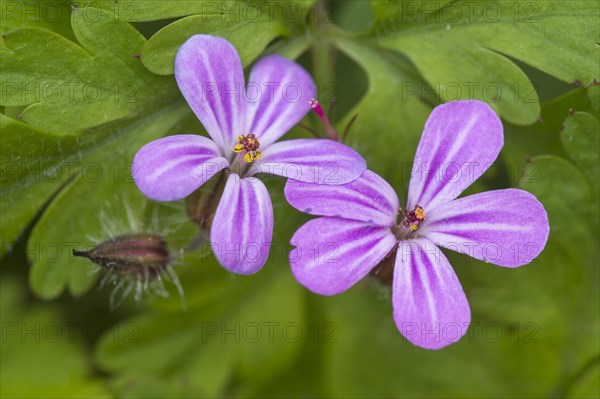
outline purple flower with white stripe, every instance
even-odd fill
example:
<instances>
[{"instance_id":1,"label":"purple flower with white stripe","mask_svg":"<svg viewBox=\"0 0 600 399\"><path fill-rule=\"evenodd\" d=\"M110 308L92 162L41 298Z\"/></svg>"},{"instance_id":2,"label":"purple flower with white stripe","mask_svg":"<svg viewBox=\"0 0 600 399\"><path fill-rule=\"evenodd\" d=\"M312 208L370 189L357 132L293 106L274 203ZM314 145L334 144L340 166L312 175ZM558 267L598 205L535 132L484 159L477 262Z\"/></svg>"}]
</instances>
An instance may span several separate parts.
<instances>
[{"instance_id":1,"label":"purple flower with white stripe","mask_svg":"<svg viewBox=\"0 0 600 399\"><path fill-rule=\"evenodd\" d=\"M184 97L209 134L210 139L199 135L174 135L154 141L141 148L134 158L134 178L140 190L149 198L161 201L171 201L185 198L223 169L228 175L220 202L214 214L210 235L211 246L220 263L230 271L241 274L255 273L265 264L269 252L273 228L273 210L269 194L264 184L253 176L258 173L268 173L319 184L344 184L352 181L361 175L366 168L365 160L351 148L331 140L319 139L301 139L274 143L304 117L310 109L309 101L315 97L315 86L309 74L298 64L277 55L266 56L257 62L250 73L248 86L246 86L241 61L235 48L225 39L208 35L195 35L180 47L175 60L175 78Z\"/></svg>"},{"instance_id":2,"label":"purple flower with white stripe","mask_svg":"<svg viewBox=\"0 0 600 399\"><path fill-rule=\"evenodd\" d=\"M345 291L371 272L384 272L390 266L394 320L401 333L413 344L428 349L438 349L457 341L465 334L470 322L470 308L458 278L438 245L500 266L515 267L529 263L542 251L548 238L549 228L547 214L540 202L531 193L516 189L503 189L456 198L469 186L495 161L503 144L503 131L501 121L487 104L476 101L457 101L436 107L428 119L415 156L406 209L401 211L397 194L385 180L368 170L357 180L339 187L320 186L288 180L285 190L286 199L297 209L321 217L307 222L293 235L290 260L294 276L310 290L323 295L333 295Z\"/></svg>"}]
</instances>

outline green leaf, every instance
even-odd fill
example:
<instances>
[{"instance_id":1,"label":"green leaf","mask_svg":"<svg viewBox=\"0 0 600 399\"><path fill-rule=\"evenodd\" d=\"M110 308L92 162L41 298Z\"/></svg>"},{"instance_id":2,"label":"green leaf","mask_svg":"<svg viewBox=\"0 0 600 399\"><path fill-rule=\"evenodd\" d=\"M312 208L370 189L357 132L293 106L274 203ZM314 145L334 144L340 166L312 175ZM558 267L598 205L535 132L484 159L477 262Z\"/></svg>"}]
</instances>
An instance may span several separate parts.
<instances>
[{"instance_id":1,"label":"green leaf","mask_svg":"<svg viewBox=\"0 0 600 399\"><path fill-rule=\"evenodd\" d=\"M57 34L37 28L24 28L11 31L2 37L8 50L2 55L0 83L2 88L0 102L7 106L28 106L21 115L23 121L43 130L65 133L74 132L138 114L144 108L153 103L161 103L171 88L171 80L158 78L147 71L136 57L145 43L143 36L129 24L117 21L113 14L92 8L85 8L73 10L72 25L76 37L83 47L79 46ZM95 19L88 18L91 12L95 13Z\"/></svg>"},{"instance_id":2,"label":"green leaf","mask_svg":"<svg viewBox=\"0 0 600 399\"><path fill-rule=\"evenodd\" d=\"M572 399L591 399L600 397L600 365L597 358L595 362L595 366L592 362L588 370L584 370L584 374L576 381L574 385L565 397Z\"/></svg>"},{"instance_id":3,"label":"green leaf","mask_svg":"<svg viewBox=\"0 0 600 399\"><path fill-rule=\"evenodd\" d=\"M392 46L384 42L385 46L403 51L416 65L427 81L444 102L465 99L477 99L487 102L509 121L519 124L529 124L536 120L540 112L538 95L526 75L512 62L505 57L483 47L475 47L471 42L459 41L450 47L446 44L450 40L443 35L431 34L431 36L421 37L413 35L401 39L394 39Z\"/></svg>"},{"instance_id":4,"label":"green leaf","mask_svg":"<svg viewBox=\"0 0 600 399\"><path fill-rule=\"evenodd\" d=\"M3 34L15 29L25 27L37 27L53 31L70 39L74 38L70 23L71 7L68 2L49 2L42 0L4 0L0 9L0 33Z\"/></svg>"},{"instance_id":5,"label":"green leaf","mask_svg":"<svg viewBox=\"0 0 600 399\"><path fill-rule=\"evenodd\" d=\"M157 74L164 75L173 74L173 66L176 53L181 44L194 34L210 34L226 38L238 49L244 66L248 65L253 60L277 37L290 35L290 31L286 26L293 26L303 22L314 1L295 2L291 1L258 3L249 1L168 1L157 3L150 3L146 1L131 0L118 2L108 1L87 1L83 3L101 7L116 14L116 18L129 21L148 21L187 16L168 25L155 34L144 47L141 54L142 61L149 70Z\"/></svg>"},{"instance_id":6,"label":"green leaf","mask_svg":"<svg viewBox=\"0 0 600 399\"><path fill-rule=\"evenodd\" d=\"M533 193L543 205L548 213L550 225L550 237L542 254L530 264L517 269L508 274L501 268L493 268L484 275L478 276L481 289L491 290L480 283L483 278L491 286L498 285L511 288L504 290L493 290L479 300L480 310L488 314L493 311L501 314L494 316L501 319L510 318L533 321L553 332L553 336L544 338L561 341L571 333L578 334L563 319L568 316L575 318L582 309L580 304L598 294L598 289L594 288L592 275L599 273L593 268L594 248L597 242L594 237L597 233L593 224L590 186L579 170L566 160L555 156L546 155L534 157L529 161L535 166L536 173L521 180L519 187ZM504 316L498 311L499 304L512 310ZM552 302L554 306L547 306L548 295L554 295ZM520 302L522 306L517 306L514 302ZM596 321L588 319L592 324ZM570 310L565 312L564 307Z\"/></svg>"},{"instance_id":7,"label":"green leaf","mask_svg":"<svg viewBox=\"0 0 600 399\"><path fill-rule=\"evenodd\" d=\"M535 124L527 126L516 126L505 122L505 144L501 154L505 170L508 176L500 176L515 185L522 179L534 179L537 172L537 165L529 162L533 156L553 154L564 158L568 157L562 146L560 133L564 121L573 111L589 111L589 103L584 89L575 89L542 105L541 117Z\"/></svg>"},{"instance_id":8,"label":"green leaf","mask_svg":"<svg viewBox=\"0 0 600 399\"><path fill-rule=\"evenodd\" d=\"M296 337L298 328L308 330L303 322L300 288L285 269L285 264L277 262L255 278L237 279L228 290L222 291L220 300L208 306L193 309L189 312L152 312L127 321L123 326L130 326L136 331L134 345L115 338L113 334L108 334L103 337L98 348L97 358L103 369L114 372L133 381L140 381L140 377L150 375L168 379L169 386L180 384L182 380L186 381L189 390L198 396L222 397L229 382L236 377L258 386L271 380L277 375L272 371L283 368L293 361L299 350L298 342L305 337ZM228 274L213 261L202 265L219 274Z\"/></svg>"},{"instance_id":9,"label":"green leaf","mask_svg":"<svg viewBox=\"0 0 600 399\"><path fill-rule=\"evenodd\" d=\"M600 166L598 162L599 158L600 138L600 124L596 118L588 113L580 112L575 112L567 118L564 123L561 135L562 144L571 159L588 178L593 188L594 194L598 198L598 190L600 183Z\"/></svg>"},{"instance_id":10,"label":"green leaf","mask_svg":"<svg viewBox=\"0 0 600 399\"><path fill-rule=\"evenodd\" d=\"M85 346L81 339L82 335L79 324L65 321L61 314L61 310L55 305L25 305L24 292L19 290L22 286L17 279L4 275L0 283L2 335L2 361L0 365L0 393L3 398L25 397L30 398L71 398L90 397L101 398L109 397L100 379L92 376L92 367L86 360ZM49 364L56 365L49 368Z\"/></svg>"},{"instance_id":11,"label":"green leaf","mask_svg":"<svg viewBox=\"0 0 600 399\"><path fill-rule=\"evenodd\" d=\"M538 165L538 181L523 182L522 187L533 193L541 201L548 212L550 221L550 236L546 248L535 267L540 271L536 276L526 281L536 281L537 289L551 295L552 299L539 295L531 296L532 284L523 284L522 291L531 297L530 303L531 309L545 309L546 321L540 328L552 331L552 336L545 338L555 342L567 373L573 374L581 368L592 358L600 353L600 342L596 339L600 333L600 292L597 282L600 277L597 265L599 260L598 245L599 240L597 199L591 202L590 187L584 176L571 164L563 159L551 156L539 156L531 160ZM565 386L573 378L568 374L563 378ZM549 301L555 305L551 307L545 305Z\"/></svg>"},{"instance_id":12,"label":"green leaf","mask_svg":"<svg viewBox=\"0 0 600 399\"><path fill-rule=\"evenodd\" d=\"M143 220L143 205L146 200L137 188L131 176L131 160L139 148L147 142L160 137L166 133L187 114L187 107L177 105L153 114L127 127L121 126L111 139L104 141L100 146L92 149L79 163L80 168L73 183L61 191L45 211L35 226L28 241L28 253L33 265L30 276L30 281L33 291L42 298L49 299L57 297L66 286L73 295L80 295L89 289L98 276L93 274L94 267L88 260L73 257L72 249L88 249L95 245L116 235L137 229L134 223L126 224L120 221Z\"/></svg>"},{"instance_id":13,"label":"green leaf","mask_svg":"<svg viewBox=\"0 0 600 399\"><path fill-rule=\"evenodd\" d=\"M413 1L408 1L403 3L395 0L375 0L370 2L376 19L380 25L380 29L385 29L385 22L393 23L394 19L401 19L406 22L418 22L421 16L430 15L443 8L455 0L442 0L426 7Z\"/></svg>"},{"instance_id":14,"label":"green leaf","mask_svg":"<svg viewBox=\"0 0 600 399\"><path fill-rule=\"evenodd\" d=\"M472 98L484 100L496 108L504 118L512 123L524 125L535 122L540 112L537 94L526 76L508 57L524 62L566 82L578 82L587 85L600 76L596 61L600 56L600 49L595 42L600 33L600 28L597 22L600 7L596 2L584 1L498 1L493 3L439 2L430 6L420 2L395 2L374 0L372 4L379 20L375 32L377 44L403 53L408 56L443 101ZM391 12L382 10L391 6Z\"/></svg>"},{"instance_id":15,"label":"green leaf","mask_svg":"<svg viewBox=\"0 0 600 399\"><path fill-rule=\"evenodd\" d=\"M39 131L25 124L0 114L0 128L2 132L2 145L0 149L1 174L0 189L2 196L0 203L0 215L3 222L3 226L0 235L1 244L0 255L3 256L12 248L12 244L29 223L41 207L56 190L69 179L69 173L58 165L63 162L64 155L76 150L76 143L73 137L48 134Z\"/></svg>"},{"instance_id":16,"label":"green leaf","mask_svg":"<svg viewBox=\"0 0 600 399\"><path fill-rule=\"evenodd\" d=\"M33 185L28 186L20 190L8 192L2 192L2 201L0 201L0 215L3 225L0 234L0 258L12 253L16 242L19 237L43 206L60 187L60 184L50 181L43 181Z\"/></svg>"},{"instance_id":17,"label":"green leaf","mask_svg":"<svg viewBox=\"0 0 600 399\"><path fill-rule=\"evenodd\" d=\"M19 76L38 85L48 83L53 72L57 77L74 71L63 70L64 62L72 62L82 79L89 80L95 71L86 71L78 57L84 55L112 76L95 76L108 84L126 78L144 79L142 92L157 89L147 100L134 103L136 120L127 119L87 131L80 135L65 135L64 131L49 133L3 116L1 120L4 135L1 151L3 178L2 184L3 200L1 211L6 220L14 222L2 235L4 253L8 242L16 238L54 193L58 193L32 232L32 236L28 243L28 254L34 265L29 279L35 293L44 298L57 297L67 285L72 293L79 295L88 289L97 276L90 276L90 264L73 258L71 254L74 245L90 245L89 235L102 236L100 213L107 203L116 202L120 193L127 202L126 192L133 193L142 199L131 180L123 181L130 173L130 163L135 151L149 140L163 136L170 127L189 112L187 107L181 107L172 79L159 78L149 72L128 52L144 43L144 39L128 24L116 21L110 14L96 10L98 18L90 21L80 13L91 12L87 9L80 9L74 13L72 22L78 38L95 55L92 59L87 51L53 33L39 29L20 29L7 34L19 36L23 45L2 60L15 67ZM112 106L120 116L127 109L109 99L106 109L102 101L66 106L62 97L55 102L41 102L26 108L23 119L34 125L54 130L63 124L70 130L76 130L89 125L103 123L114 117L108 114ZM41 45L59 52L68 47L74 56L63 52L57 64L47 61L48 52L33 50ZM2 78L10 82L11 72L2 74ZM91 40L95 34L104 36L101 40ZM50 121L42 120L44 115L51 115ZM32 43L32 37L41 40ZM161 92L164 98L154 96ZM132 59L136 66L129 65Z\"/></svg>"},{"instance_id":18,"label":"green leaf","mask_svg":"<svg viewBox=\"0 0 600 399\"><path fill-rule=\"evenodd\" d=\"M244 67L260 55L267 45L277 37L285 34L287 30L283 24L277 21L255 22L242 21L242 22L223 21L221 17L215 17L207 19L205 15L196 15L181 19L165 27L155 34L142 49L141 58L144 65L151 71L157 74L166 75L173 74L175 56L180 46L188 39L195 34L207 33L227 39L238 49ZM250 42L247 37L253 37Z\"/></svg>"},{"instance_id":19,"label":"green leaf","mask_svg":"<svg viewBox=\"0 0 600 399\"><path fill-rule=\"evenodd\" d=\"M535 195L550 212L550 222L551 232L565 238L559 246L568 248L571 255L584 258L586 253L583 249L591 247L590 222L588 214L591 203L591 192L590 187L586 179L578 169L566 160L555 156L540 156L531 158L531 162L536 164L538 173L532 178L522 180L520 186ZM569 248L566 241L567 236L578 237L578 248ZM556 195L556 189L560 187L560 195Z\"/></svg>"},{"instance_id":20,"label":"green leaf","mask_svg":"<svg viewBox=\"0 0 600 399\"><path fill-rule=\"evenodd\" d=\"M280 19L286 17L291 22L298 22L303 20L315 0L309 0L298 2L291 0L284 0L277 2L267 2L263 3L244 0L224 0L217 2L209 0L185 0L167 1L123 0L116 2L112 0L83 0L82 3L110 11L116 15L119 19L132 22L151 21L181 17L196 14L204 16L205 20L215 17L240 21L254 22L261 18Z\"/></svg>"},{"instance_id":21,"label":"green leaf","mask_svg":"<svg viewBox=\"0 0 600 399\"><path fill-rule=\"evenodd\" d=\"M174 18L195 14L201 14L206 16L206 18L221 16L230 13L240 17L240 10L248 6L244 0L226 0L218 3L213 1L203 0L152 1L136 0L123 0L116 2L112 0L83 0L82 4L96 7L112 12L119 20L134 22L151 21Z\"/></svg>"}]
</instances>

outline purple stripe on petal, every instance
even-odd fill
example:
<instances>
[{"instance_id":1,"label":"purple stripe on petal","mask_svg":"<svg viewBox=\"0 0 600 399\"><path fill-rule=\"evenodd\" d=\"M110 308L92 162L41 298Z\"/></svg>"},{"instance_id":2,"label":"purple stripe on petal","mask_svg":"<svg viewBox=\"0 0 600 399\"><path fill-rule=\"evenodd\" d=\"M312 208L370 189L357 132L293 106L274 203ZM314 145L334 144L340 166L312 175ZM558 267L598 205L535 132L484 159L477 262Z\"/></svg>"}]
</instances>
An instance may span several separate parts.
<instances>
[{"instance_id":1,"label":"purple stripe on petal","mask_svg":"<svg viewBox=\"0 0 600 399\"><path fill-rule=\"evenodd\" d=\"M261 159L253 162L250 174L263 173L273 174L308 183L339 185L351 182L360 176L366 169L366 162L356 151L345 145L332 140L324 139L298 139L284 141L273 144L264 150Z\"/></svg>"},{"instance_id":2,"label":"purple stripe on petal","mask_svg":"<svg viewBox=\"0 0 600 399\"><path fill-rule=\"evenodd\" d=\"M394 319L399 330L412 344L427 349L439 349L458 341L466 332L470 323L470 310L468 302L460 283L448 260L434 243L426 239L417 239L406 241L400 241L395 264L392 299L394 312Z\"/></svg>"},{"instance_id":3,"label":"purple stripe on petal","mask_svg":"<svg viewBox=\"0 0 600 399\"><path fill-rule=\"evenodd\" d=\"M267 260L272 239L273 225L273 211L270 196L264 184L256 178L247 178L241 179L237 174L231 174L228 179L220 202L214 217L211 229L211 246L216 257L223 266L230 271L240 274L253 274L260 270Z\"/></svg>"},{"instance_id":4,"label":"purple stripe on petal","mask_svg":"<svg viewBox=\"0 0 600 399\"><path fill-rule=\"evenodd\" d=\"M360 177L348 184L332 186L304 183L289 179L285 187L285 195L288 202L298 210L314 215L325 216L337 216L348 219L362 221L385 226L390 226L396 221L399 205L398 197L390 185L382 178L370 170L366 170Z\"/></svg>"},{"instance_id":5,"label":"purple stripe on petal","mask_svg":"<svg viewBox=\"0 0 600 399\"><path fill-rule=\"evenodd\" d=\"M153 141L143 146L134 157L132 168L132 175L137 185L144 195L152 199L162 201L171 201L185 198L221 170L229 166L227 160L219 155L219 151L214 142L205 137L197 135L175 135Z\"/></svg>"},{"instance_id":6,"label":"purple stripe on petal","mask_svg":"<svg viewBox=\"0 0 600 399\"><path fill-rule=\"evenodd\" d=\"M396 245L396 240L389 228L366 223L338 218L324 217L309 221L298 229L290 241L296 247L290 253L289 258L293 274L299 282L312 291L322 295L334 295L349 289L372 270L392 249Z\"/></svg>"},{"instance_id":7,"label":"purple stripe on petal","mask_svg":"<svg viewBox=\"0 0 600 399\"><path fill-rule=\"evenodd\" d=\"M265 147L274 142L287 132L305 116L310 109L309 101L316 96L315 85L311 77L299 64L277 55L272 55L263 58L256 63L251 72L247 89L249 133L253 133L260 139L261 145Z\"/></svg>"},{"instance_id":8,"label":"purple stripe on petal","mask_svg":"<svg viewBox=\"0 0 600 399\"><path fill-rule=\"evenodd\" d=\"M457 101L440 105L433 110L427 122L416 153L409 188L407 208L412 209L418 204L428 212L438 206L454 199L483 174L496 159L503 144L503 130L502 123L490 106L481 101Z\"/></svg>"},{"instance_id":9,"label":"purple stripe on petal","mask_svg":"<svg viewBox=\"0 0 600 399\"><path fill-rule=\"evenodd\" d=\"M420 234L447 248L500 266L515 267L529 263L544 249L549 233L549 225L547 213L536 197L526 191L515 189L504 189L475 194L442 205L429 214L421 229Z\"/></svg>"},{"instance_id":10,"label":"purple stripe on petal","mask_svg":"<svg viewBox=\"0 0 600 399\"><path fill-rule=\"evenodd\" d=\"M175 63L175 78L184 97L211 137L219 147L224 155L230 154L237 136L241 134L247 134L245 117L246 113L246 105L244 99L245 87L243 71L240 59L236 49L226 40L212 35L194 35L181 46L176 56Z\"/></svg>"}]
</instances>

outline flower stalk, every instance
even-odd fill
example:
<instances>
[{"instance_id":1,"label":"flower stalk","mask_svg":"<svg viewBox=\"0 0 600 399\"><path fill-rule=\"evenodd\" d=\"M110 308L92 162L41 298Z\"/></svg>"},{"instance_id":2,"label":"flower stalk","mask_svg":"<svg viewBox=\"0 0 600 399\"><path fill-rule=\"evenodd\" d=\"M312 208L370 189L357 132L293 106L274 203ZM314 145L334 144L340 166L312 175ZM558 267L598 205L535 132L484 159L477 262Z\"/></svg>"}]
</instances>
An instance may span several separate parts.
<instances>
[{"instance_id":1,"label":"flower stalk","mask_svg":"<svg viewBox=\"0 0 600 399\"><path fill-rule=\"evenodd\" d=\"M312 60L314 75L318 87L324 87L325 84L334 82L335 51L329 39L329 17L326 5L323 0L319 0L315 5L315 11L312 15L312 32L313 38L311 50Z\"/></svg>"}]
</instances>

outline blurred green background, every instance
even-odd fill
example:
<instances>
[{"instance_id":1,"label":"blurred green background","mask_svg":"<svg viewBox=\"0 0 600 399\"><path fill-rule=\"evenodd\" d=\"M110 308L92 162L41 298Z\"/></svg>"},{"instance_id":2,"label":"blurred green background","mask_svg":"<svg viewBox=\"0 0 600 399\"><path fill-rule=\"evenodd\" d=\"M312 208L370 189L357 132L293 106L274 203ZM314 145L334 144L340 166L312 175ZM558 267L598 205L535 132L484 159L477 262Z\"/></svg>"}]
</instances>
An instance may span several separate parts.
<instances>
[{"instance_id":1,"label":"blurred green background","mask_svg":"<svg viewBox=\"0 0 600 399\"><path fill-rule=\"evenodd\" d=\"M198 1L80 1L74 9L66 2L2 1L1 92L2 225L0 393L2 397L151 397L439 397L600 398L599 193L599 4L595 1L470 1L320 1L321 13L315 14L315 1L265 3ZM455 253L446 252L462 283L473 311L470 331L460 342L437 352L412 347L397 331L392 318L390 289L369 278L337 297L323 297L310 293L293 279L287 259L291 234L308 218L288 206L283 196L283 179L267 179L276 215L272 254L263 270L254 276L235 276L225 271L205 248L190 252L183 249L198 233L187 219L183 202L171 204L150 203L138 192L129 175L130 160L142 144L167 134L204 132L178 91L171 72L174 50L193 33L210 33L228 38L238 49L246 67L264 52L276 52L298 60L315 76L324 108L335 102L333 121L341 131L358 114L346 141L366 157L369 168L382 175L405 198L409 167L425 121L433 106L442 102L470 96L464 88L477 82L475 97L489 102L503 117L506 144L496 164L467 193L514 186L533 192L548 210L552 232L545 250L533 263L514 270L489 265ZM166 284L171 296L136 302L131 298L115 311L109 311L110 286L100 289L91 262L71 257L71 250L130 231L152 231L166 236L185 295L184 306L173 284ZM105 89L90 102L90 93L69 93L63 84L53 97L34 85L73 81ZM297 127L287 137L310 137L306 131ZM304 122L321 131L317 118L310 114ZM493 93L478 90L488 85Z\"/></svg>"}]
</instances>

